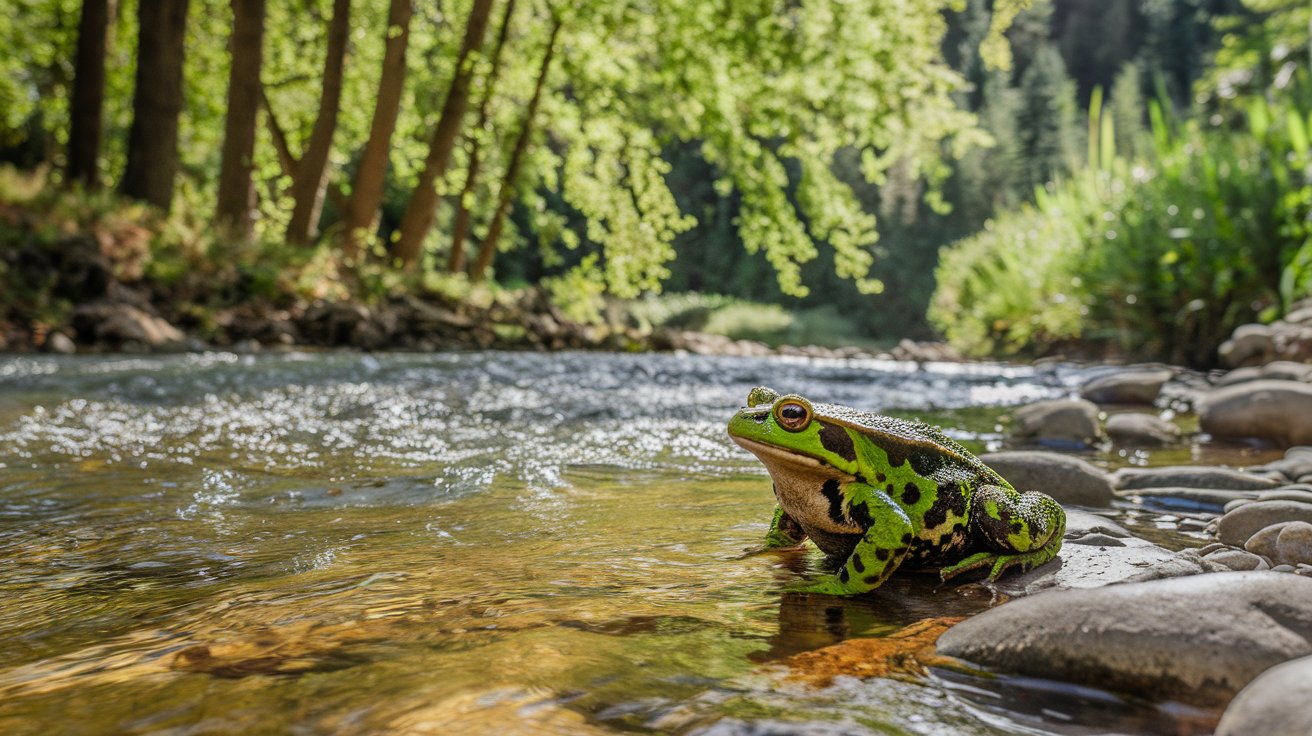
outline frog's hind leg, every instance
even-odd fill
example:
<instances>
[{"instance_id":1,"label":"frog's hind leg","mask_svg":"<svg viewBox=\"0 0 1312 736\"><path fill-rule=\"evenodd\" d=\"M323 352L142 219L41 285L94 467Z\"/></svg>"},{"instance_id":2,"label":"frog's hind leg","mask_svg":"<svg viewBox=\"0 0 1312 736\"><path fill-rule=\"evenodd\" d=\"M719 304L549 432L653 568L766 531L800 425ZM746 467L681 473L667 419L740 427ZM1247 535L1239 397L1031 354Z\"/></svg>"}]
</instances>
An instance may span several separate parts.
<instances>
[{"instance_id":1,"label":"frog's hind leg","mask_svg":"<svg viewBox=\"0 0 1312 736\"><path fill-rule=\"evenodd\" d=\"M975 491L971 512L971 524L976 536L994 550L974 554L939 571L944 581L968 571L986 567L991 568L987 579L995 580L1008 569L1028 570L1050 561L1060 549L1065 529L1065 513L1053 499L1043 494L1032 492L1022 494L1013 489L988 484Z\"/></svg>"}]
</instances>

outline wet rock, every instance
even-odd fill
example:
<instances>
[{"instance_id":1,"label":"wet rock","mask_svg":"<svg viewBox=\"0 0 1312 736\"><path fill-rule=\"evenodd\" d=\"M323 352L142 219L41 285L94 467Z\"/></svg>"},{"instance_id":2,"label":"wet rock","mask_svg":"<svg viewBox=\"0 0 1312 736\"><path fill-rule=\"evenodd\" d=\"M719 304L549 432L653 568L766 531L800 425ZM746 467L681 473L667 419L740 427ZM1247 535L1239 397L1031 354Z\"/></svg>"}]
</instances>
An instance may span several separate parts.
<instances>
[{"instance_id":1,"label":"wet rock","mask_svg":"<svg viewBox=\"0 0 1312 736\"><path fill-rule=\"evenodd\" d=\"M46 341L44 348L49 352L64 355L71 355L76 353L77 349L73 340L65 334L58 332L48 335Z\"/></svg>"},{"instance_id":2,"label":"wet rock","mask_svg":"<svg viewBox=\"0 0 1312 736\"><path fill-rule=\"evenodd\" d=\"M1245 544L1245 549L1250 552L1262 555L1278 565L1312 564L1312 524L1302 521L1289 521L1265 527L1252 535Z\"/></svg>"},{"instance_id":3,"label":"wet rock","mask_svg":"<svg viewBox=\"0 0 1312 736\"><path fill-rule=\"evenodd\" d=\"M127 347L134 344L154 348L185 344L185 335L168 322L137 307L126 303L101 301L80 305L74 310L73 324L80 342L105 344L110 347Z\"/></svg>"},{"instance_id":4,"label":"wet rock","mask_svg":"<svg viewBox=\"0 0 1312 736\"><path fill-rule=\"evenodd\" d=\"M1293 501L1276 500L1247 503L1224 514L1218 521L1218 537L1221 542L1236 547L1241 547L1258 531L1274 524L1289 521L1302 521L1312 523L1312 504Z\"/></svg>"},{"instance_id":5,"label":"wet rock","mask_svg":"<svg viewBox=\"0 0 1312 736\"><path fill-rule=\"evenodd\" d=\"M1057 591L1009 602L967 620L949 630L938 640L939 653L1005 672L1126 691L1146 698L1170 698L1206 706L1222 703L1266 668L1293 657L1312 655L1312 579L1261 572L1233 572L1121 584L1090 590Z\"/></svg>"},{"instance_id":6,"label":"wet rock","mask_svg":"<svg viewBox=\"0 0 1312 736\"><path fill-rule=\"evenodd\" d=\"M1124 446L1155 447L1170 445L1179 441L1181 434L1179 427L1154 415L1137 413L1123 413L1110 416L1105 423L1106 433L1115 444Z\"/></svg>"},{"instance_id":7,"label":"wet rock","mask_svg":"<svg viewBox=\"0 0 1312 736\"><path fill-rule=\"evenodd\" d=\"M1247 551L1225 548L1218 551L1205 555L1203 559L1213 563L1219 564L1236 571L1257 570L1264 570L1270 567L1267 561L1258 555Z\"/></svg>"},{"instance_id":8,"label":"wet rock","mask_svg":"<svg viewBox=\"0 0 1312 736\"><path fill-rule=\"evenodd\" d=\"M1248 324L1236 328L1230 339L1225 341L1218 349L1218 356L1223 364L1230 367L1237 367L1266 364L1276 356L1275 331L1266 325Z\"/></svg>"},{"instance_id":9,"label":"wet rock","mask_svg":"<svg viewBox=\"0 0 1312 736\"><path fill-rule=\"evenodd\" d=\"M1203 396L1199 403L1198 412L1202 430L1218 437L1266 439L1287 446L1312 443L1312 385L1293 381L1259 380L1217 389Z\"/></svg>"},{"instance_id":10,"label":"wet rock","mask_svg":"<svg viewBox=\"0 0 1312 736\"><path fill-rule=\"evenodd\" d=\"M1179 487L1165 487L1128 490L1115 492L1119 496L1137 498L1153 506L1184 511L1202 511L1218 513L1223 512L1229 503L1244 500L1250 501L1255 499L1257 492Z\"/></svg>"},{"instance_id":11,"label":"wet rock","mask_svg":"<svg viewBox=\"0 0 1312 736\"><path fill-rule=\"evenodd\" d=\"M1278 473L1290 480L1297 480L1308 475L1312 475L1312 447L1299 446L1289 448L1286 452L1284 458L1251 469L1251 470Z\"/></svg>"},{"instance_id":12,"label":"wet rock","mask_svg":"<svg viewBox=\"0 0 1312 736\"><path fill-rule=\"evenodd\" d=\"M1099 507L1108 506L1113 499L1112 484L1104 471L1081 459L1050 452L1036 451L1010 451L984 454L979 458L1020 491L1039 491L1049 495L1064 505L1077 505Z\"/></svg>"},{"instance_id":13,"label":"wet rock","mask_svg":"<svg viewBox=\"0 0 1312 736\"><path fill-rule=\"evenodd\" d=\"M1102 433L1098 421L1098 410L1096 405L1086 400L1050 400L1029 405L1014 411L1011 438L1019 440L1031 440L1039 443L1068 447L1088 447L1102 440Z\"/></svg>"},{"instance_id":14,"label":"wet rock","mask_svg":"<svg viewBox=\"0 0 1312 736\"><path fill-rule=\"evenodd\" d=\"M1216 736L1240 736L1289 734L1293 735L1312 734L1312 667L1312 657L1303 657L1274 666L1262 673L1242 689L1225 710L1217 726Z\"/></svg>"},{"instance_id":15,"label":"wet rock","mask_svg":"<svg viewBox=\"0 0 1312 736\"><path fill-rule=\"evenodd\" d=\"M1100 404L1132 404L1151 405L1157 397L1163 385L1173 377L1174 371L1165 368L1132 370L1114 373L1097 378L1085 384L1081 389L1081 395L1084 399Z\"/></svg>"},{"instance_id":16,"label":"wet rock","mask_svg":"<svg viewBox=\"0 0 1312 736\"><path fill-rule=\"evenodd\" d=\"M1224 376L1217 382L1217 386L1228 386L1260 379L1290 380L1306 382L1312 381L1312 364L1299 363L1291 361L1274 361L1262 366L1251 366L1234 370Z\"/></svg>"},{"instance_id":17,"label":"wet rock","mask_svg":"<svg viewBox=\"0 0 1312 736\"><path fill-rule=\"evenodd\" d=\"M1158 468L1123 468L1111 474L1111 480L1117 490L1130 490L1169 487L1185 487L1199 489L1247 490L1265 490L1277 488L1281 485L1279 481L1253 474L1227 468L1204 466L1173 466Z\"/></svg>"},{"instance_id":18,"label":"wet rock","mask_svg":"<svg viewBox=\"0 0 1312 736\"><path fill-rule=\"evenodd\" d=\"M892 358L896 360L922 362L960 362L965 359L954 349L946 343L940 342L919 342L908 339L902 339L897 346L890 351Z\"/></svg>"}]
</instances>

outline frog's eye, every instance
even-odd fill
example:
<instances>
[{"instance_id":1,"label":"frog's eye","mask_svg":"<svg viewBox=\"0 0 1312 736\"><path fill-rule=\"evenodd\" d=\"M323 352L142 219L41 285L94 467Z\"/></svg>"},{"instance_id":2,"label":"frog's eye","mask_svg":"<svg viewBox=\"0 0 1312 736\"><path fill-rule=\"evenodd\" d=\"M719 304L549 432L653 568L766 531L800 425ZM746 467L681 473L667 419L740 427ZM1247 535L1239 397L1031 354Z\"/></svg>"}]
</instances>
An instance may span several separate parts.
<instances>
[{"instance_id":1,"label":"frog's eye","mask_svg":"<svg viewBox=\"0 0 1312 736\"><path fill-rule=\"evenodd\" d=\"M794 400L786 400L778 403L775 408L775 415L777 423L787 430L794 432L802 430L810 424L812 413L810 406L800 401Z\"/></svg>"}]
</instances>

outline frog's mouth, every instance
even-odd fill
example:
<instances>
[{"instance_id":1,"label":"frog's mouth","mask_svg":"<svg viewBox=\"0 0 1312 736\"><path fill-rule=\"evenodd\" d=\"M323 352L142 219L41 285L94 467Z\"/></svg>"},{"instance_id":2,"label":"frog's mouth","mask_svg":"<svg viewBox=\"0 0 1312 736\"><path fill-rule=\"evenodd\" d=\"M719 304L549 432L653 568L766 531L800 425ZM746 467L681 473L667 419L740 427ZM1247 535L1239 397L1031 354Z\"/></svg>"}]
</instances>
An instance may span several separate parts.
<instances>
[{"instance_id":1,"label":"frog's mouth","mask_svg":"<svg viewBox=\"0 0 1312 736\"><path fill-rule=\"evenodd\" d=\"M799 474L831 478L844 482L853 481L855 477L818 458L806 454L734 435L730 435L732 440L758 457L774 477L778 478L781 470L786 471L788 475Z\"/></svg>"}]
</instances>

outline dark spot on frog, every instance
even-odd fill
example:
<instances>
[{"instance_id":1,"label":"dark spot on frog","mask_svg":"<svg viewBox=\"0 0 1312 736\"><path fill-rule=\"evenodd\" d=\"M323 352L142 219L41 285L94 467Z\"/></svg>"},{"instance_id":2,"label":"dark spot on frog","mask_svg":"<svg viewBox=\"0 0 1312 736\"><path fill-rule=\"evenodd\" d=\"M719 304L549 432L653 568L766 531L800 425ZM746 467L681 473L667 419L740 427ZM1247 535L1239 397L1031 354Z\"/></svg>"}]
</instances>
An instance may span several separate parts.
<instances>
[{"instance_id":1,"label":"dark spot on frog","mask_svg":"<svg viewBox=\"0 0 1312 736\"><path fill-rule=\"evenodd\" d=\"M914 483L908 482L905 487L902 497L903 503L907 505L915 505L920 499L920 491Z\"/></svg>"},{"instance_id":2,"label":"dark spot on frog","mask_svg":"<svg viewBox=\"0 0 1312 736\"><path fill-rule=\"evenodd\" d=\"M877 559L881 561L885 561L889 559L890 554L889 550L885 548L879 548L874 552Z\"/></svg>"},{"instance_id":3,"label":"dark spot on frog","mask_svg":"<svg viewBox=\"0 0 1312 736\"><path fill-rule=\"evenodd\" d=\"M877 483L884 483L887 479L886 475L882 472L877 474L876 479Z\"/></svg>"},{"instance_id":4,"label":"dark spot on frog","mask_svg":"<svg viewBox=\"0 0 1312 736\"><path fill-rule=\"evenodd\" d=\"M868 506L866 502L862 501L851 505L849 509L849 515L852 521L860 526L864 529L870 528L873 524L873 520L870 514Z\"/></svg>"},{"instance_id":5,"label":"dark spot on frog","mask_svg":"<svg viewBox=\"0 0 1312 736\"><path fill-rule=\"evenodd\" d=\"M860 556L854 554L851 561L853 569L858 573L863 573L865 570L865 566L864 562Z\"/></svg>"},{"instance_id":6,"label":"dark spot on frog","mask_svg":"<svg viewBox=\"0 0 1312 736\"><path fill-rule=\"evenodd\" d=\"M881 576L877 575L870 575L865 577L864 578L864 582L868 585L874 585L878 584L882 581Z\"/></svg>"},{"instance_id":7,"label":"dark spot on frog","mask_svg":"<svg viewBox=\"0 0 1312 736\"><path fill-rule=\"evenodd\" d=\"M839 571L838 576L842 583L848 583L850 575L846 567L844 567Z\"/></svg>"},{"instance_id":8,"label":"dark spot on frog","mask_svg":"<svg viewBox=\"0 0 1312 736\"><path fill-rule=\"evenodd\" d=\"M851 462L856 460L856 452L851 438L846 429L841 426L821 422L819 436L821 443L827 450L844 459Z\"/></svg>"},{"instance_id":9,"label":"dark spot on frog","mask_svg":"<svg viewBox=\"0 0 1312 736\"><path fill-rule=\"evenodd\" d=\"M822 494L825 496L829 503L828 513L832 521L838 524L845 524L849 522L843 511L843 499L840 487L838 481L832 478L826 480L822 486Z\"/></svg>"},{"instance_id":10,"label":"dark spot on frog","mask_svg":"<svg viewBox=\"0 0 1312 736\"><path fill-rule=\"evenodd\" d=\"M911 533L904 533L901 542L904 545L909 545L913 538Z\"/></svg>"},{"instance_id":11,"label":"dark spot on frog","mask_svg":"<svg viewBox=\"0 0 1312 736\"><path fill-rule=\"evenodd\" d=\"M1023 526L1022 521L1017 519L1011 521L1010 527L1012 534L1018 534L1022 532Z\"/></svg>"}]
</instances>

